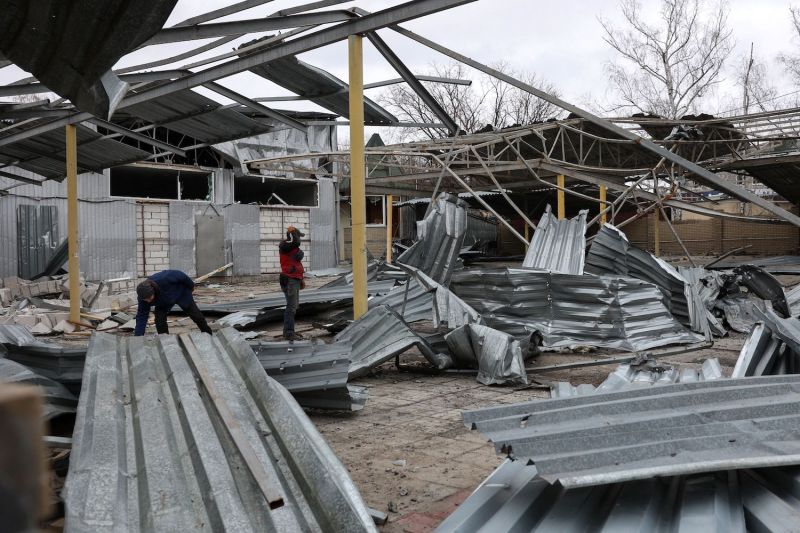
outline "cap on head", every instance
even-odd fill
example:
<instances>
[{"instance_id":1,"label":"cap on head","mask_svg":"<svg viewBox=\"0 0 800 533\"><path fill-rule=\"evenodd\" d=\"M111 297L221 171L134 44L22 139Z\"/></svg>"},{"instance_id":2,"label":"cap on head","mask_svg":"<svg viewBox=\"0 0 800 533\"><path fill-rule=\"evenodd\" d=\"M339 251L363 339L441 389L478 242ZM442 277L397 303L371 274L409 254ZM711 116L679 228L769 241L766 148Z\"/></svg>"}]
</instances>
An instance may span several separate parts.
<instances>
[{"instance_id":1,"label":"cap on head","mask_svg":"<svg viewBox=\"0 0 800 533\"><path fill-rule=\"evenodd\" d=\"M150 280L145 280L138 285L136 290L138 299L147 301L148 300L155 295L155 290L154 283Z\"/></svg>"},{"instance_id":2,"label":"cap on head","mask_svg":"<svg viewBox=\"0 0 800 533\"><path fill-rule=\"evenodd\" d=\"M295 227L291 225L287 227L287 233L292 233L296 232L300 237L304 237L305 235L304 233L300 232L300 230Z\"/></svg>"}]
</instances>

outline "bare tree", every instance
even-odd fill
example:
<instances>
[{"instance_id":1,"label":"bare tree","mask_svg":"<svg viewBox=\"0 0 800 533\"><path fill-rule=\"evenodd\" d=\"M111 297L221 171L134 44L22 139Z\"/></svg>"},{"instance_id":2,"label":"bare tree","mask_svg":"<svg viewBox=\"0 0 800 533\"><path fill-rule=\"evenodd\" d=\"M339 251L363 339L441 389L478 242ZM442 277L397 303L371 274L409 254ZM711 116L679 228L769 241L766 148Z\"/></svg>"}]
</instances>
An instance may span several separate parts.
<instances>
[{"instance_id":1,"label":"bare tree","mask_svg":"<svg viewBox=\"0 0 800 533\"><path fill-rule=\"evenodd\" d=\"M560 109L523 91L494 78L481 75L478 81L469 86L454 84L423 82L432 95L464 131L473 132L487 125L497 129L517 124L527 124L541 121L558 116ZM378 97L378 101L396 115L401 121L419 123L440 123L439 119L413 90L405 84L391 86ZM445 128L422 126L418 128L404 128L390 137L396 142L423 137L434 139L449 136ZM435 63L426 74L434 76L461 79L470 79L470 74L463 64L454 62L444 65ZM495 68L554 94L559 94L553 85L523 72L514 72L505 62L495 66Z\"/></svg>"},{"instance_id":2,"label":"bare tree","mask_svg":"<svg viewBox=\"0 0 800 533\"><path fill-rule=\"evenodd\" d=\"M607 63L608 74L621 99L613 110L632 110L653 113L670 118L677 118L695 110L699 100L719 81L724 64L732 49L731 31L728 27L728 5L721 0L706 13L700 10L700 0L661 0L658 20L653 24L643 20L640 1L635 0L619 0L626 27L620 30L601 18L600 22L605 32L604 40L621 55L624 64Z\"/></svg>"},{"instance_id":3,"label":"bare tree","mask_svg":"<svg viewBox=\"0 0 800 533\"><path fill-rule=\"evenodd\" d=\"M796 84L800 85L800 55L796 54L781 54L777 57L784 66L788 72L794 79ZM789 7L792 20L793 27L797 36L800 37L800 8L794 7Z\"/></svg>"},{"instance_id":4,"label":"bare tree","mask_svg":"<svg viewBox=\"0 0 800 533\"><path fill-rule=\"evenodd\" d=\"M737 110L745 114L750 113L751 109L759 111L774 110L777 97L777 89L770 83L765 64L754 55L754 46L752 42L749 55L740 57L735 74L735 83L741 93L741 108Z\"/></svg>"},{"instance_id":5,"label":"bare tree","mask_svg":"<svg viewBox=\"0 0 800 533\"><path fill-rule=\"evenodd\" d=\"M460 127L467 131L473 131L481 126L481 109L486 95L477 93L471 86L453 84L422 82L431 94ZM418 95L406 84L391 85L377 100L396 115L400 121L430 124L439 124L440 120ZM467 78L466 67L460 63L434 64L431 70L432 76L461 79ZM431 139L446 137L448 133L447 129L431 126L422 126L418 129L404 129L399 136L407 138L421 134Z\"/></svg>"},{"instance_id":6,"label":"bare tree","mask_svg":"<svg viewBox=\"0 0 800 533\"><path fill-rule=\"evenodd\" d=\"M528 92L506 83L496 78L486 76L484 84L487 95L486 102L487 108L486 112L487 122L499 129L515 125L525 125L543 121L553 118L558 118L563 112L559 107L539 98ZM556 96L560 96L559 92L553 84L537 77L535 73L529 73L512 69L508 64L503 62L492 66L497 70Z\"/></svg>"}]
</instances>

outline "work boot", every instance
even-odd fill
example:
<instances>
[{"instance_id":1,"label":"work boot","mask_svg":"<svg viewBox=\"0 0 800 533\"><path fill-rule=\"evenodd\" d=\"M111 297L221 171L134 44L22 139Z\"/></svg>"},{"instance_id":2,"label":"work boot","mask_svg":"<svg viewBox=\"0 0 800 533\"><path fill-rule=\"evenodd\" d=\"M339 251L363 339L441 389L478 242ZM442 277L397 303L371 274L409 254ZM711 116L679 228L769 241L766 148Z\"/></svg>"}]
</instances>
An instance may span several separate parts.
<instances>
[{"instance_id":1,"label":"work boot","mask_svg":"<svg viewBox=\"0 0 800 533\"><path fill-rule=\"evenodd\" d=\"M290 342L296 340L303 340L304 338L301 334L293 332L289 332L291 333L285 333L283 336L284 339L290 341Z\"/></svg>"}]
</instances>

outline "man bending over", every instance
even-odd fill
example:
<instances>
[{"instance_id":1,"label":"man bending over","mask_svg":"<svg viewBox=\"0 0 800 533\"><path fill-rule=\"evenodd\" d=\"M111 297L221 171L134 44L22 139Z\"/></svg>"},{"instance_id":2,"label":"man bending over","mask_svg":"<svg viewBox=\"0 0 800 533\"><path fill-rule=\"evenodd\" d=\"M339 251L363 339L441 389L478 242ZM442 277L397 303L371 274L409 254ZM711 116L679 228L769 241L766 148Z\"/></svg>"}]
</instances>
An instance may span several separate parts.
<instances>
[{"instance_id":1,"label":"man bending over","mask_svg":"<svg viewBox=\"0 0 800 533\"><path fill-rule=\"evenodd\" d=\"M165 270L152 275L137 286L138 308L136 318L135 336L140 336L144 334L149 316L151 306L155 307L155 323L157 334L168 334L167 315L174 305L178 305L195 323L202 332L212 334L211 330L193 298L194 281L182 271L176 270Z\"/></svg>"}]
</instances>

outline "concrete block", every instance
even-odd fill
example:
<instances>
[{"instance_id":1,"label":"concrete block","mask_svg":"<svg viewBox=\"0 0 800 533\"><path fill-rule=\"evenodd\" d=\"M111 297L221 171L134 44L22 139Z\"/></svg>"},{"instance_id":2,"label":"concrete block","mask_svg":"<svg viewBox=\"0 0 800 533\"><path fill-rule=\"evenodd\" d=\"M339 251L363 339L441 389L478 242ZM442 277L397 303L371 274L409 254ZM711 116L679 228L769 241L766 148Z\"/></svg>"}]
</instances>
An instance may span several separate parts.
<instances>
[{"instance_id":1,"label":"concrete block","mask_svg":"<svg viewBox=\"0 0 800 533\"><path fill-rule=\"evenodd\" d=\"M77 330L76 326L70 323L65 320L61 320L52 328L54 332L63 333L71 333Z\"/></svg>"},{"instance_id":2,"label":"concrete block","mask_svg":"<svg viewBox=\"0 0 800 533\"><path fill-rule=\"evenodd\" d=\"M37 323L34 327L30 329L31 333L35 335L49 335L53 333L52 327L43 323Z\"/></svg>"},{"instance_id":3,"label":"concrete block","mask_svg":"<svg viewBox=\"0 0 800 533\"><path fill-rule=\"evenodd\" d=\"M2 288L0 291L0 305L5 307L10 305L13 300L13 296L11 288Z\"/></svg>"}]
</instances>

